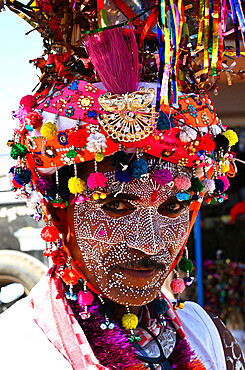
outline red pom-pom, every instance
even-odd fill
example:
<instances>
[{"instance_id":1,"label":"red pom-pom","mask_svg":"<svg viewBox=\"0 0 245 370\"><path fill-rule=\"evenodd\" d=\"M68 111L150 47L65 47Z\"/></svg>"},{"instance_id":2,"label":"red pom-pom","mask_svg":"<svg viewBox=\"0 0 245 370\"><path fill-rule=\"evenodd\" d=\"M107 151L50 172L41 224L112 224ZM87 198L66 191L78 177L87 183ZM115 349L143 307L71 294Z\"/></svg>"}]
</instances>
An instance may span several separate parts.
<instances>
[{"instance_id":1,"label":"red pom-pom","mask_svg":"<svg viewBox=\"0 0 245 370\"><path fill-rule=\"evenodd\" d=\"M171 283L171 288L174 294L182 293L183 292L185 288L185 284L183 279L177 278L178 279L173 279Z\"/></svg>"},{"instance_id":2,"label":"red pom-pom","mask_svg":"<svg viewBox=\"0 0 245 370\"><path fill-rule=\"evenodd\" d=\"M49 242L55 242L59 237L59 233L56 227L54 226L46 226L42 229L41 233L41 237L44 241Z\"/></svg>"},{"instance_id":3,"label":"red pom-pom","mask_svg":"<svg viewBox=\"0 0 245 370\"><path fill-rule=\"evenodd\" d=\"M91 292L87 291L88 292L79 291L78 296L78 303L82 309L85 306L91 305L93 301L94 297Z\"/></svg>"},{"instance_id":4,"label":"red pom-pom","mask_svg":"<svg viewBox=\"0 0 245 370\"><path fill-rule=\"evenodd\" d=\"M206 135L199 139L199 141L198 150L202 150L212 152L215 148L215 143L212 138L210 134L206 134Z\"/></svg>"},{"instance_id":5,"label":"red pom-pom","mask_svg":"<svg viewBox=\"0 0 245 370\"><path fill-rule=\"evenodd\" d=\"M78 282L79 278L78 272L77 274L76 271L72 270L68 268L67 268L61 273L61 277L65 284L70 285L74 285Z\"/></svg>"},{"instance_id":6,"label":"red pom-pom","mask_svg":"<svg viewBox=\"0 0 245 370\"><path fill-rule=\"evenodd\" d=\"M35 111L28 112L24 119L25 126L26 125L32 126L35 129L39 127L42 123L42 117L39 113Z\"/></svg>"},{"instance_id":7,"label":"red pom-pom","mask_svg":"<svg viewBox=\"0 0 245 370\"><path fill-rule=\"evenodd\" d=\"M69 135L69 144L74 146L75 148L80 149L84 148L86 144L86 142L84 137L80 130L74 132Z\"/></svg>"},{"instance_id":8,"label":"red pom-pom","mask_svg":"<svg viewBox=\"0 0 245 370\"><path fill-rule=\"evenodd\" d=\"M33 96L31 95L27 95L23 97L20 101L20 105L22 106L22 105L26 108L32 109L36 107L37 103L37 99Z\"/></svg>"},{"instance_id":9,"label":"red pom-pom","mask_svg":"<svg viewBox=\"0 0 245 370\"><path fill-rule=\"evenodd\" d=\"M57 249L57 250L53 252L52 259L53 263L57 265L64 265L67 261L68 257L66 252L62 249Z\"/></svg>"},{"instance_id":10,"label":"red pom-pom","mask_svg":"<svg viewBox=\"0 0 245 370\"><path fill-rule=\"evenodd\" d=\"M55 253L54 252L51 248L46 248L44 252L44 255L46 258L51 257L53 257L51 256Z\"/></svg>"}]
</instances>

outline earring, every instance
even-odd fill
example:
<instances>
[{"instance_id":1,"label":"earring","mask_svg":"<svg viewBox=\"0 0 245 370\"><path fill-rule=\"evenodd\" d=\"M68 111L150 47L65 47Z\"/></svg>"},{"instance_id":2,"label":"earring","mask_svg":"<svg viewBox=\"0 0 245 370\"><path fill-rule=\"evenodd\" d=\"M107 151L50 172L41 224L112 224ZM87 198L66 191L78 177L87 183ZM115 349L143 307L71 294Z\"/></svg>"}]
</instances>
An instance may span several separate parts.
<instances>
[{"instance_id":1,"label":"earring","mask_svg":"<svg viewBox=\"0 0 245 370\"><path fill-rule=\"evenodd\" d=\"M166 322L164 314L166 313L168 309L168 305L166 300L161 297L161 293L160 292L158 299L155 299L154 302L154 307L153 305L154 310L158 315L159 316L159 320L158 320L160 325L164 327L166 326Z\"/></svg>"},{"instance_id":2,"label":"earring","mask_svg":"<svg viewBox=\"0 0 245 370\"><path fill-rule=\"evenodd\" d=\"M87 289L87 281L86 279L83 283L83 291L79 291L77 297L78 303L81 308L82 308L82 312L79 313L80 317L84 320L88 319L91 315L90 311L89 313L88 310L88 306L92 304L94 299L94 298L93 294L89 291ZM80 279L78 280L82 282L82 280Z\"/></svg>"},{"instance_id":3,"label":"earring","mask_svg":"<svg viewBox=\"0 0 245 370\"><path fill-rule=\"evenodd\" d=\"M129 330L130 332L130 334L128 338L130 342L131 343L140 341L140 336L136 336L133 330L136 329L136 328L138 324L138 317L134 314L131 313L129 308L130 307L126 306L126 314L123 315L122 320L122 326L125 330Z\"/></svg>"},{"instance_id":4,"label":"earring","mask_svg":"<svg viewBox=\"0 0 245 370\"><path fill-rule=\"evenodd\" d=\"M186 273L186 278L185 276L184 281L186 286L190 286L192 283L194 279L193 277L190 277L190 273L192 272L193 268L193 264L191 260L189 259L188 258L188 251L187 246L184 246L185 257L182 257L179 263L179 266L180 270Z\"/></svg>"},{"instance_id":5,"label":"earring","mask_svg":"<svg viewBox=\"0 0 245 370\"><path fill-rule=\"evenodd\" d=\"M106 330L107 328L111 330L115 328L115 324L111 321L109 320L109 316L113 313L114 307L112 303L108 301L106 304L101 295L98 296L98 297L101 303L100 307L99 305L99 310L102 315L104 316L104 320L100 323L100 327L102 330Z\"/></svg>"},{"instance_id":6,"label":"earring","mask_svg":"<svg viewBox=\"0 0 245 370\"><path fill-rule=\"evenodd\" d=\"M179 308L184 308L184 300L180 299L180 294L184 291L185 287L185 284L183 279L179 278L179 274L178 274L177 270L173 269L173 271L176 275L176 278L172 280L170 287L174 294L177 294L177 302L175 302L173 308L177 310Z\"/></svg>"},{"instance_id":7,"label":"earring","mask_svg":"<svg viewBox=\"0 0 245 370\"><path fill-rule=\"evenodd\" d=\"M40 235L42 239L47 243L48 243L48 247L45 249L44 254L45 257L51 257L53 253L54 249L53 247L53 243L56 243L59 238L59 232L55 226L51 224L51 217L49 214L47 224L42 230Z\"/></svg>"},{"instance_id":8,"label":"earring","mask_svg":"<svg viewBox=\"0 0 245 370\"><path fill-rule=\"evenodd\" d=\"M63 270L63 266L62 265L60 272L59 270L59 275L62 279L65 284L69 286L69 292L68 290L65 294L67 299L73 300L73 301L77 300L77 296L73 291L73 286L77 284L79 279L79 276L76 271L72 268L71 263L71 257L68 257L67 265Z\"/></svg>"}]
</instances>

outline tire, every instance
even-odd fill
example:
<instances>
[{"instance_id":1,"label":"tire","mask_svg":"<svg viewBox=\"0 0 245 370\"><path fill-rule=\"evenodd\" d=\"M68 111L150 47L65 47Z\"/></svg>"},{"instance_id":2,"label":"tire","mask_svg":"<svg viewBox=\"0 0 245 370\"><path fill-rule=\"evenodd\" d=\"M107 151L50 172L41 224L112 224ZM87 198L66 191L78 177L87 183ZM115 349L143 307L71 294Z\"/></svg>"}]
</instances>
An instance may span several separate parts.
<instances>
[{"instance_id":1,"label":"tire","mask_svg":"<svg viewBox=\"0 0 245 370\"><path fill-rule=\"evenodd\" d=\"M13 282L20 283L24 286L25 295L28 295L30 291L33 287L40 279L44 275L48 268L41 262L37 259L25 253L16 251L6 250L0 250L0 288L8 284L15 283Z\"/></svg>"}]
</instances>

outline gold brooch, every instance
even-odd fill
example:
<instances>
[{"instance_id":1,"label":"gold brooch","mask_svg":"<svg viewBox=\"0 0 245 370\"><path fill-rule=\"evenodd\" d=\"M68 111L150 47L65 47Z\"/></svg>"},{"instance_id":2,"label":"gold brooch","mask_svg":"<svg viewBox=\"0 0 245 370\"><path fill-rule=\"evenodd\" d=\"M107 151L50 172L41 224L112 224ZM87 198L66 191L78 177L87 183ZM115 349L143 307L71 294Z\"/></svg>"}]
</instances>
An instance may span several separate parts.
<instances>
[{"instance_id":1,"label":"gold brooch","mask_svg":"<svg viewBox=\"0 0 245 370\"><path fill-rule=\"evenodd\" d=\"M111 113L104 113L99 119L100 124L110 137L115 140L127 142L132 142L141 140L147 137L154 131L155 125L155 117L157 114L153 106L149 107L155 96L155 91L152 87L147 90L142 86L140 90L129 94L125 94L121 95L117 94L112 95L109 91L98 98L99 103L104 110Z\"/></svg>"}]
</instances>

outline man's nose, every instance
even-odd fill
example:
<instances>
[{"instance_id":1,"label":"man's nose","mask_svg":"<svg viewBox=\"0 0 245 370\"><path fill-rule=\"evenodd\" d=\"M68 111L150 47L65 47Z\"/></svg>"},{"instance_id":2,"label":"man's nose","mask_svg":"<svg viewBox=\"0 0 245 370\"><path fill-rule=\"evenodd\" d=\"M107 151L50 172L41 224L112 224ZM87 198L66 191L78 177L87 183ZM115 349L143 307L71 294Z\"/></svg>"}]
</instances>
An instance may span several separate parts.
<instances>
[{"instance_id":1,"label":"man's nose","mask_svg":"<svg viewBox=\"0 0 245 370\"><path fill-rule=\"evenodd\" d=\"M160 250L164 249L166 244L162 235L161 235L159 215L157 212L157 210L152 207L147 207L147 209L144 209L139 212L138 220L136 221L134 230L136 231L126 236L126 241L128 246L135 249L139 250L148 255L156 255Z\"/></svg>"}]
</instances>

